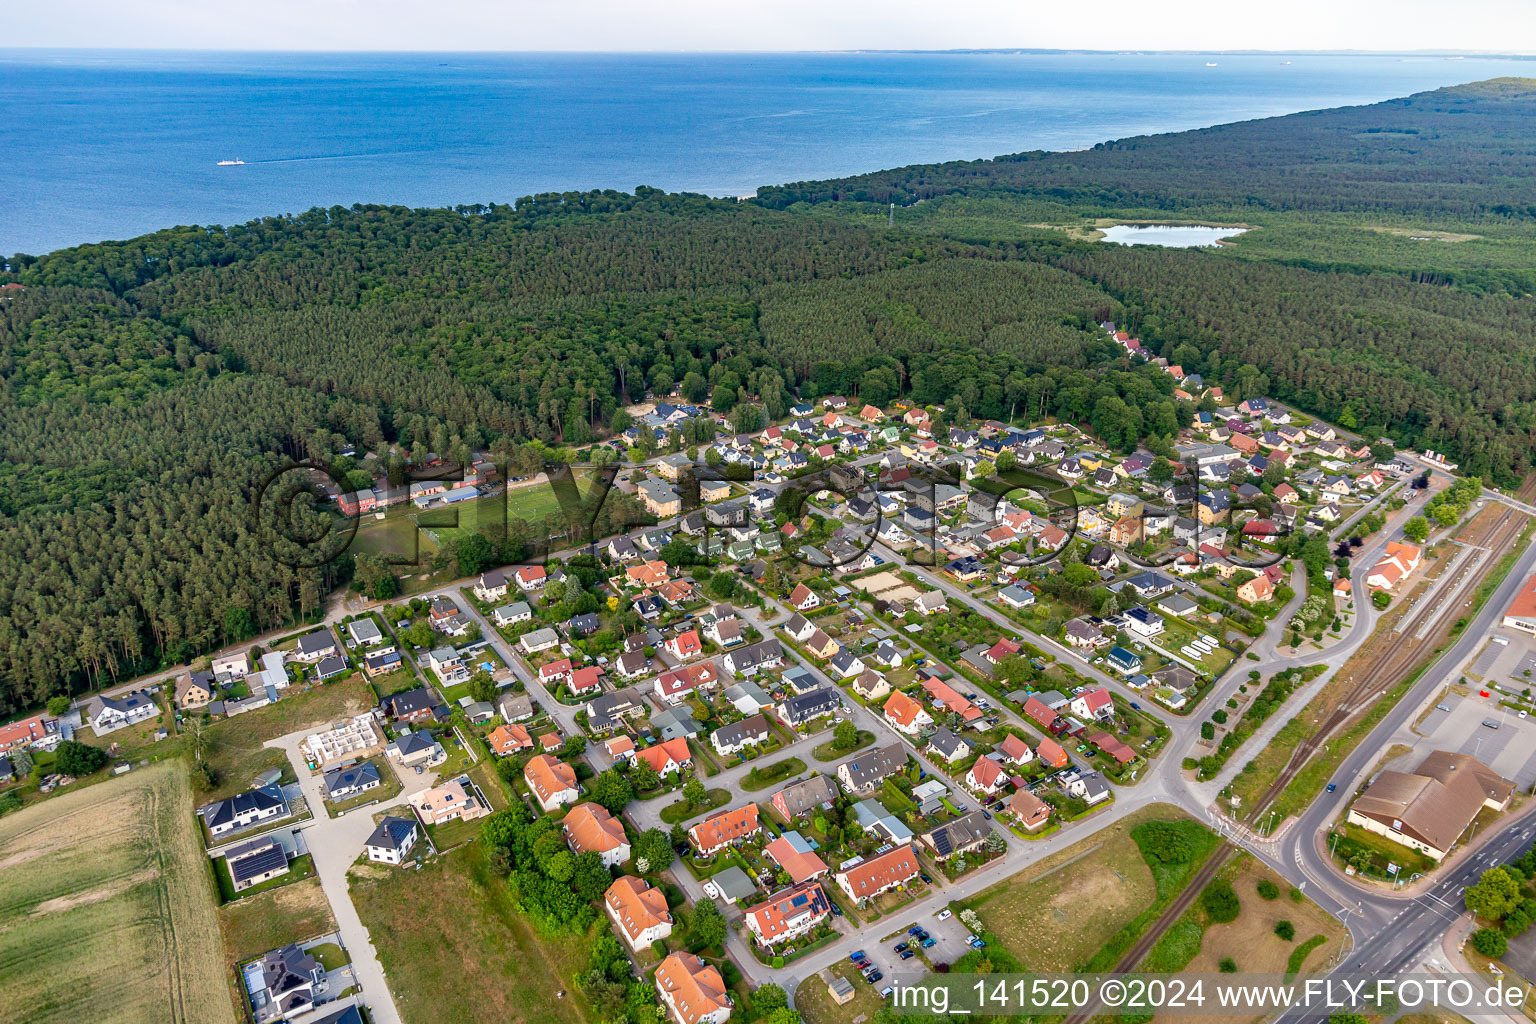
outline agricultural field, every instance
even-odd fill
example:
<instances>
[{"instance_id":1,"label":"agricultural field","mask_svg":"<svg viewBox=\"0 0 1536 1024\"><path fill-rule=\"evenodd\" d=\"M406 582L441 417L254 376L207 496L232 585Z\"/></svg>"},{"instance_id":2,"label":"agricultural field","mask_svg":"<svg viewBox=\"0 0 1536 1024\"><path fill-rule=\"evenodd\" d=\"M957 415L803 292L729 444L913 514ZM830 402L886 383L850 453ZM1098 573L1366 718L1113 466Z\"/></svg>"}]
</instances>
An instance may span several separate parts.
<instances>
[{"instance_id":1,"label":"agricultural field","mask_svg":"<svg viewBox=\"0 0 1536 1024\"><path fill-rule=\"evenodd\" d=\"M503 881L490 874L478 842L430 861L419 871L402 871L378 865L360 864L349 874L352 899L374 943L404 1024L482 1024L487 1021L534 1024L584 1024L589 1014L571 975L587 963L590 943L586 936L557 937L537 935L529 921L514 909Z\"/></svg>"},{"instance_id":2,"label":"agricultural field","mask_svg":"<svg viewBox=\"0 0 1536 1024\"><path fill-rule=\"evenodd\" d=\"M210 952L219 949L220 933L209 864L191 822L193 799L183 763L157 764L0 818L0 1020L71 1024L84 1020L107 1024L231 1024L236 1020L220 958Z\"/></svg>"}]
</instances>

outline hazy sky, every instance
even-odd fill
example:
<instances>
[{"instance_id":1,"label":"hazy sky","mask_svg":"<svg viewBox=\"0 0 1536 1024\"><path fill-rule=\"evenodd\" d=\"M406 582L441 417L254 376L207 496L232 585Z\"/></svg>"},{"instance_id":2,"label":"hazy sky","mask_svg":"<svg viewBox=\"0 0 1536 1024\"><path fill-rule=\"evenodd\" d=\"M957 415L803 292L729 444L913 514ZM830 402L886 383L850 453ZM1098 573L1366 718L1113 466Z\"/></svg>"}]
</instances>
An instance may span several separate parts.
<instances>
[{"instance_id":1,"label":"hazy sky","mask_svg":"<svg viewBox=\"0 0 1536 1024\"><path fill-rule=\"evenodd\" d=\"M51 0L9 5L2 46L332 50L801 50L879 48L1051 47L1109 49L1411 49L1528 50L1536 45L1536 4L1526 0L1336 0L1297 0L1267 4L1212 0L1091 0L1087 3L1032 0L971 0L962 4L930 0L652 0L651 4L613 0L317 0Z\"/></svg>"}]
</instances>

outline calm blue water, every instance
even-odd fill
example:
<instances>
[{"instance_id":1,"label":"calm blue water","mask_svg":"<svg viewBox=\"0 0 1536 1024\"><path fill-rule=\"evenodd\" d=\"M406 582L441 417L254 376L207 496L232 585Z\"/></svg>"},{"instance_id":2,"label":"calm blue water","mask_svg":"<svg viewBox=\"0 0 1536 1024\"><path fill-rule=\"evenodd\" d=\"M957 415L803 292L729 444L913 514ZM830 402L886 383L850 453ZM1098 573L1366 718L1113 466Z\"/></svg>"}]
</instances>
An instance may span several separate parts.
<instances>
[{"instance_id":1,"label":"calm blue water","mask_svg":"<svg viewBox=\"0 0 1536 1024\"><path fill-rule=\"evenodd\" d=\"M1310 57L1176 55L956 55L916 54L492 55L116 53L0 50L0 253L36 252L187 223L229 223L322 205L379 202L429 206L510 200L537 191L644 185L722 195L750 194L760 184L834 176L917 162L983 157L1036 148L1078 148L1103 140L1396 96L1424 89L1535 70L1533 63L1501 59ZM217 160L236 158L245 166L216 168Z\"/></svg>"}]
</instances>

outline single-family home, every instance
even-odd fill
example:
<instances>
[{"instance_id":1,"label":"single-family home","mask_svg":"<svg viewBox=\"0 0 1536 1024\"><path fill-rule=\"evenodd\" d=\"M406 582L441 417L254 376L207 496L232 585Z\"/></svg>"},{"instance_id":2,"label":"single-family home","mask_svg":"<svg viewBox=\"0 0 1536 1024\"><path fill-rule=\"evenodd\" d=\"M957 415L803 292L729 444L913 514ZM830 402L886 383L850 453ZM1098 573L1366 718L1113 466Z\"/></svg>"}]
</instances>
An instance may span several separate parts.
<instances>
[{"instance_id":1,"label":"single-family home","mask_svg":"<svg viewBox=\"0 0 1536 1024\"><path fill-rule=\"evenodd\" d=\"M456 820L470 821L490 814L490 810L473 794L464 779L452 779L428 790L413 795L407 799L425 824L431 825Z\"/></svg>"}]
</instances>

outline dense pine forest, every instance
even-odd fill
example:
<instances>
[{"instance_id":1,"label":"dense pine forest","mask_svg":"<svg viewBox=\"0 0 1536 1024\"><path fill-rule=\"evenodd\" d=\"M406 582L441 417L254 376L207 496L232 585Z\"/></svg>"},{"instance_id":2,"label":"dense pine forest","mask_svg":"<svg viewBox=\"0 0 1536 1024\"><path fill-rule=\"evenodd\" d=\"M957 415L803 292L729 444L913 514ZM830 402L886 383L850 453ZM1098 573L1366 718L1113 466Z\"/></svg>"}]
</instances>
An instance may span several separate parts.
<instances>
[{"instance_id":1,"label":"dense pine forest","mask_svg":"<svg viewBox=\"0 0 1536 1024\"><path fill-rule=\"evenodd\" d=\"M350 558L309 570L273 560L249 512L252 490L283 457L333 458L340 450L460 453L488 448L517 459L609 435L621 405L674 388L723 412L748 399L778 417L798 396L843 392L880 405L898 397L945 405L950 416L1072 418L1118 447L1163 449L1194 412L1163 372L1129 364L1094 326L1106 318L1129 324L1153 351L1223 387L1229 401L1266 393L1375 436L1443 450L1483 477L1507 484L1529 471L1536 432L1536 190L1536 82L1500 80L1378 104L1112 143L1087 151L897 169L840 181L770 187L746 204L649 190L532 196L514 204L426 210L370 206L328 209L225 228L186 227L9 262L0 283L0 710L135 674L310 615L353 570ZM1090 241L1102 219L1212 219L1254 228L1218 252L1123 248Z\"/></svg>"}]
</instances>

